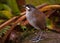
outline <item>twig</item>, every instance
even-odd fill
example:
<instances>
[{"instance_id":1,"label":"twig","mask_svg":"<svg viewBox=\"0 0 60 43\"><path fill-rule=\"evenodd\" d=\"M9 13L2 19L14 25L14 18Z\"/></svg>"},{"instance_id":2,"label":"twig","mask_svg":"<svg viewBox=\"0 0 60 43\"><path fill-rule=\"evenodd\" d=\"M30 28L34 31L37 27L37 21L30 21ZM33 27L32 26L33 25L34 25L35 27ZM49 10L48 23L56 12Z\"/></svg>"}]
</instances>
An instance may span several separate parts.
<instances>
[{"instance_id":1,"label":"twig","mask_svg":"<svg viewBox=\"0 0 60 43\"><path fill-rule=\"evenodd\" d=\"M7 32L3 38L4 39L3 42L4 43L8 35L9 35L16 25L18 23L24 19L25 17L25 15L21 17L17 20L16 20L12 26L8 32L7 30Z\"/></svg>"},{"instance_id":2,"label":"twig","mask_svg":"<svg viewBox=\"0 0 60 43\"><path fill-rule=\"evenodd\" d=\"M50 10L46 16L48 18L50 18L48 17L56 11L57 10L52 10L51 12Z\"/></svg>"},{"instance_id":3,"label":"twig","mask_svg":"<svg viewBox=\"0 0 60 43\"><path fill-rule=\"evenodd\" d=\"M19 15L25 15L26 12L23 12Z\"/></svg>"},{"instance_id":4,"label":"twig","mask_svg":"<svg viewBox=\"0 0 60 43\"><path fill-rule=\"evenodd\" d=\"M26 20L24 21L22 21L21 25L24 26L30 23Z\"/></svg>"},{"instance_id":5,"label":"twig","mask_svg":"<svg viewBox=\"0 0 60 43\"><path fill-rule=\"evenodd\" d=\"M4 23L0 25L0 30L11 23L12 22L17 18L17 17L18 16L14 17Z\"/></svg>"},{"instance_id":6,"label":"twig","mask_svg":"<svg viewBox=\"0 0 60 43\"><path fill-rule=\"evenodd\" d=\"M45 3L44 4L37 6L35 7L39 9L40 9L48 5L49 4Z\"/></svg>"},{"instance_id":7,"label":"twig","mask_svg":"<svg viewBox=\"0 0 60 43\"><path fill-rule=\"evenodd\" d=\"M44 11L52 9L60 9L60 5L49 5L47 6L46 6L42 8L41 7L41 11Z\"/></svg>"}]
</instances>

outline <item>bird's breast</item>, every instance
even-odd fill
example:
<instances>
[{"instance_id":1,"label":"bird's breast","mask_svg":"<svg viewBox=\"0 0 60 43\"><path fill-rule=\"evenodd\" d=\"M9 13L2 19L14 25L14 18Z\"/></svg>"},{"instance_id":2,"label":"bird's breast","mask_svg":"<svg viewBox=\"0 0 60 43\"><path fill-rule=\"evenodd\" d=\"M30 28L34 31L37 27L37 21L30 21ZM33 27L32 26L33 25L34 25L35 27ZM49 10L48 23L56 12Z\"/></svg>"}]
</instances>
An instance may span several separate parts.
<instances>
[{"instance_id":1,"label":"bird's breast","mask_svg":"<svg viewBox=\"0 0 60 43\"><path fill-rule=\"evenodd\" d=\"M26 13L26 17L29 23L33 26L35 26L35 22L37 22L36 16L35 18L33 14L32 13L32 12L28 13Z\"/></svg>"}]
</instances>

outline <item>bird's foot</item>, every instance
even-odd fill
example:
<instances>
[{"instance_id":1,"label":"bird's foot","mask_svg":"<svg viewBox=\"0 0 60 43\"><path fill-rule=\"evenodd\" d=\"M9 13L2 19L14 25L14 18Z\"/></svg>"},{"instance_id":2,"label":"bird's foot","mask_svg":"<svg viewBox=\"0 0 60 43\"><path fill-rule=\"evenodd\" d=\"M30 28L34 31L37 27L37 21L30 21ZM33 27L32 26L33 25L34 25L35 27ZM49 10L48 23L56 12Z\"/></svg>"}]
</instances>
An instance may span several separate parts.
<instances>
[{"instance_id":1,"label":"bird's foot","mask_svg":"<svg viewBox=\"0 0 60 43\"><path fill-rule=\"evenodd\" d=\"M40 36L35 36L37 37L34 37L30 40L33 42L40 42L38 41L43 40L45 39Z\"/></svg>"}]
</instances>

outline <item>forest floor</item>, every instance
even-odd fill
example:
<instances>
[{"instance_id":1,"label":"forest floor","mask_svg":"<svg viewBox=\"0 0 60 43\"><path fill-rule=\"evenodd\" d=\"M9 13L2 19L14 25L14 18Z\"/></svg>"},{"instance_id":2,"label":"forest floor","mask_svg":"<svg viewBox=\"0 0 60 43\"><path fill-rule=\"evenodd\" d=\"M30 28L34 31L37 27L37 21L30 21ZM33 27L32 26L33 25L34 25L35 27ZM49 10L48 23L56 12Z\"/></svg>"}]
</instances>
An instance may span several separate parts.
<instances>
[{"instance_id":1,"label":"forest floor","mask_svg":"<svg viewBox=\"0 0 60 43\"><path fill-rule=\"evenodd\" d=\"M41 40L38 42L37 43L60 43L60 34L55 32L47 31L49 32L46 32L42 35L46 38L43 40ZM30 40L32 35L31 34L29 38L28 36L22 43L34 43L36 42L33 42Z\"/></svg>"}]
</instances>

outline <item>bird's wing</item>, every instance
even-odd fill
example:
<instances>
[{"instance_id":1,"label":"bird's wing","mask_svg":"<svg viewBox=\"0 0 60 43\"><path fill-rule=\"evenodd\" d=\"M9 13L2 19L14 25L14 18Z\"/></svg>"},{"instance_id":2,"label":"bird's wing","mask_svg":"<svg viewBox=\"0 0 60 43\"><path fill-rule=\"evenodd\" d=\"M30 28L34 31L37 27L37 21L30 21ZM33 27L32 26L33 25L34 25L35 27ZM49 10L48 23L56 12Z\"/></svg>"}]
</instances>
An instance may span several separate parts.
<instances>
[{"instance_id":1,"label":"bird's wing","mask_svg":"<svg viewBox=\"0 0 60 43\"><path fill-rule=\"evenodd\" d=\"M37 18L35 18L37 22L36 21L36 25L40 28L44 29L46 25L46 17L44 13L39 11L35 11L34 14L36 15L33 15Z\"/></svg>"}]
</instances>

